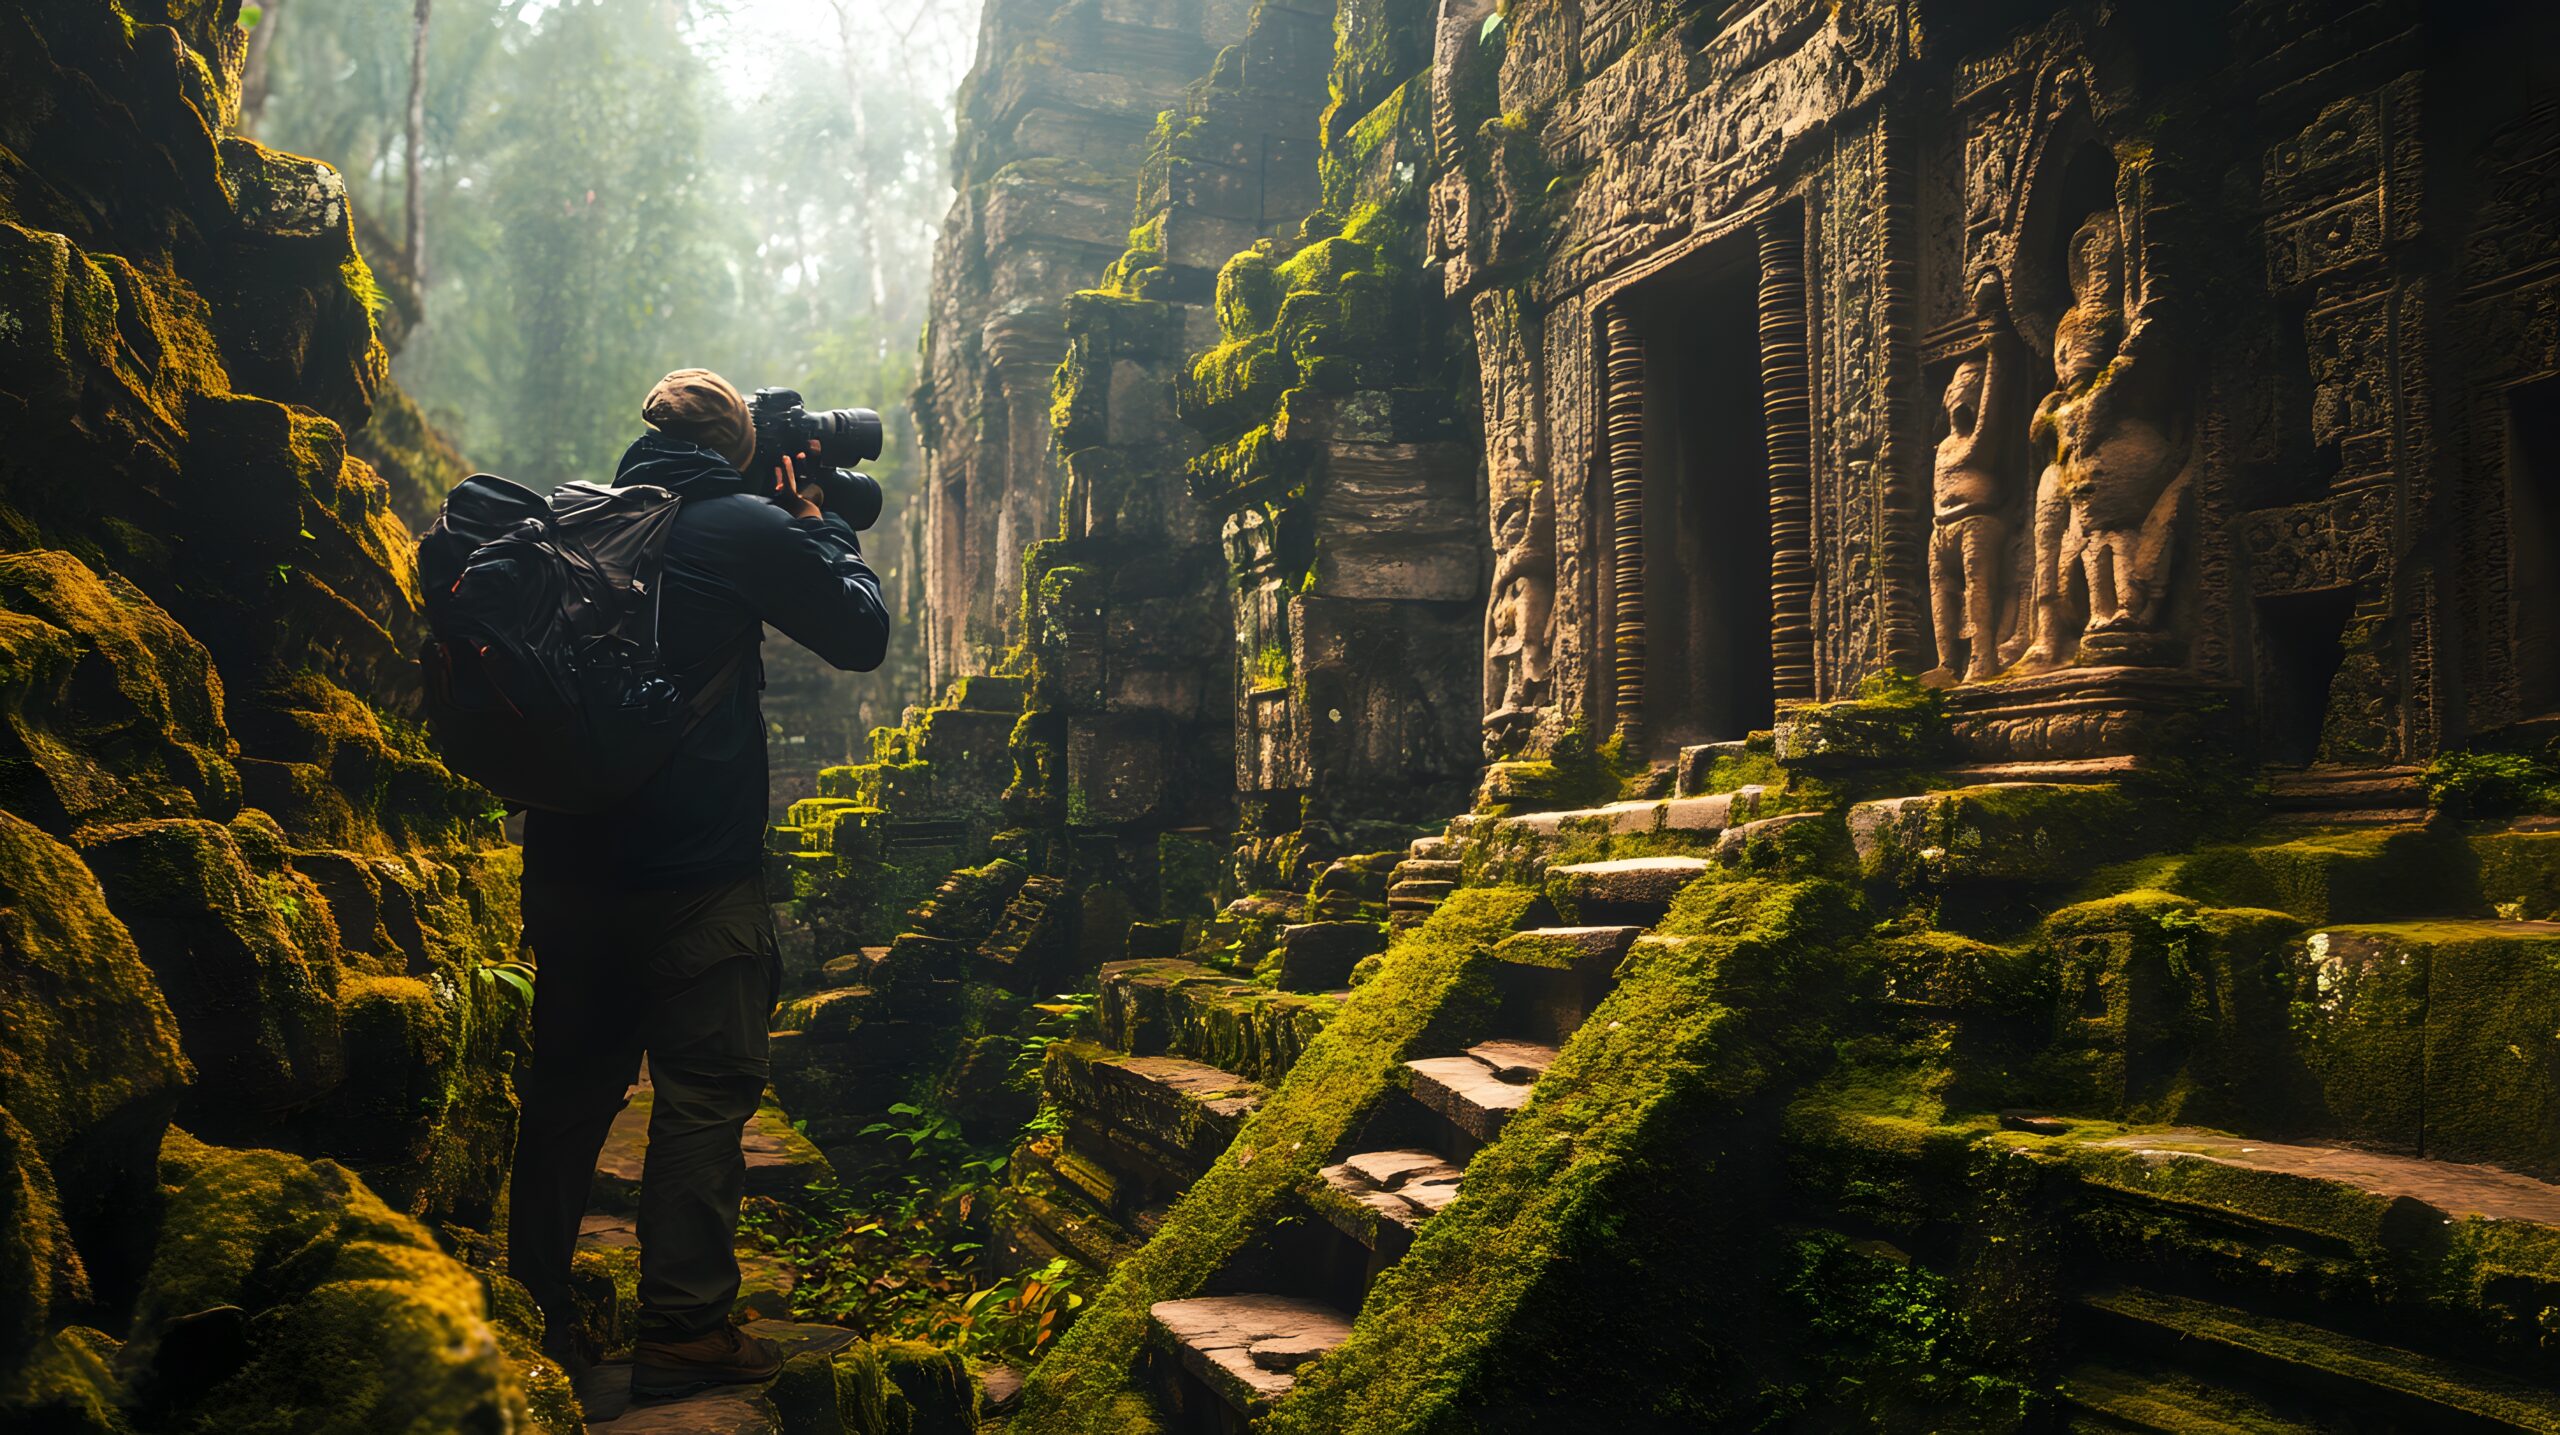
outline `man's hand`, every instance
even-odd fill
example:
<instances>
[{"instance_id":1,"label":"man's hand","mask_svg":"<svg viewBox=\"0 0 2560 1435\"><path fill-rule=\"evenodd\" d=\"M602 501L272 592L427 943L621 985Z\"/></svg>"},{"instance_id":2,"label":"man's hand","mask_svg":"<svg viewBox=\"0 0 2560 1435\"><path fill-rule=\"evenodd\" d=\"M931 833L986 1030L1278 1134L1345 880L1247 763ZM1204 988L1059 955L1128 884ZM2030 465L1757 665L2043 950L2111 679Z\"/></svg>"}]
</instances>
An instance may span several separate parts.
<instances>
[{"instance_id":1,"label":"man's hand","mask_svg":"<svg viewBox=\"0 0 2560 1435\"><path fill-rule=\"evenodd\" d=\"M775 475L775 485L769 497L795 519L813 519L823 516L820 501L823 492L814 481L804 484L800 481L794 456L786 455ZM808 447L814 453L820 446L813 439Z\"/></svg>"}]
</instances>

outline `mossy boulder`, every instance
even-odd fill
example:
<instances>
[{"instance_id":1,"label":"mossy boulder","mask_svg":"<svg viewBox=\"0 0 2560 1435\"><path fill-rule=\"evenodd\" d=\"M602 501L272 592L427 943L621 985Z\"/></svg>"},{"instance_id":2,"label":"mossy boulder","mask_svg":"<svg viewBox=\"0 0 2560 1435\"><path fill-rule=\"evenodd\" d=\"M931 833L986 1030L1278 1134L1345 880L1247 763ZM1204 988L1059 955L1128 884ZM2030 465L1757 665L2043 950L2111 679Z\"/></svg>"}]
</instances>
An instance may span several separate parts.
<instances>
[{"instance_id":1,"label":"mossy boulder","mask_svg":"<svg viewBox=\"0 0 2560 1435\"><path fill-rule=\"evenodd\" d=\"M75 1290L74 1273L85 1264L97 1292L112 1300L128 1294L140 1271L156 1189L152 1163L162 1130L193 1073L182 1050L178 1025L127 930L108 909L104 893L74 852L15 815L0 811L0 868L10 895L0 906L0 1121L8 1127L9 1171L4 1262L14 1268L0 1303L0 1337L32 1334L20 1321L41 1316L49 1291ZM67 1232L83 1245L86 1261L60 1238Z\"/></svg>"},{"instance_id":2,"label":"mossy boulder","mask_svg":"<svg viewBox=\"0 0 2560 1435\"><path fill-rule=\"evenodd\" d=\"M223 1150L174 1134L161 1162L171 1189L158 1248L137 1309L126 1364L143 1372L141 1398L175 1407L185 1428L300 1435L394 1431L426 1435L538 1428L526 1395L526 1364L506 1352L480 1281L439 1249L424 1225L390 1210L345 1167L274 1152ZM193 1315L232 1306L245 1316L236 1360L211 1369L164 1360L171 1334Z\"/></svg>"},{"instance_id":3,"label":"mossy boulder","mask_svg":"<svg viewBox=\"0 0 2560 1435\"><path fill-rule=\"evenodd\" d=\"M237 748L224 724L222 684L202 646L134 585L112 574L102 577L68 553L36 551L0 555L0 720L15 751L0 761L0 801L61 837L83 824L165 816L228 818L240 806L241 782L232 760Z\"/></svg>"},{"instance_id":4,"label":"mossy boulder","mask_svg":"<svg viewBox=\"0 0 2560 1435\"><path fill-rule=\"evenodd\" d=\"M307 954L294 942L281 907L285 893L249 870L228 828L202 819L158 819L84 831L84 853L165 993L200 1079L188 1102L188 1118L211 1132L257 1136L319 1101L343 1077L344 1050L333 986L333 953Z\"/></svg>"}]
</instances>

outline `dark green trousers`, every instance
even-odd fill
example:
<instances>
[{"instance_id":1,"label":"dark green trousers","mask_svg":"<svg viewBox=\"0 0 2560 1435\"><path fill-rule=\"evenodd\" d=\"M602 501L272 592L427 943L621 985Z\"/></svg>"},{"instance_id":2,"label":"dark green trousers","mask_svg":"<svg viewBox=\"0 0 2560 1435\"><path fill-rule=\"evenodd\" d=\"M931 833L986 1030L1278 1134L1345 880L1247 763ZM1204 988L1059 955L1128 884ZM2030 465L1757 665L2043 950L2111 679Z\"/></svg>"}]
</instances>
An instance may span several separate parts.
<instances>
[{"instance_id":1,"label":"dark green trousers","mask_svg":"<svg viewBox=\"0 0 2560 1435\"><path fill-rule=\"evenodd\" d=\"M576 1325L569 1268L600 1150L645 1056L653 1098L639 1209L641 1336L680 1339L714 1330L727 1321L740 1284L734 1246L744 1188L743 1128L759 1105L768 1075L768 1029L780 982L778 948L760 877L705 886L637 892L527 881L524 890L525 932L535 958L534 1052L521 1094L522 1114L511 1187L508 1269L531 1293L555 1333Z\"/></svg>"}]
</instances>

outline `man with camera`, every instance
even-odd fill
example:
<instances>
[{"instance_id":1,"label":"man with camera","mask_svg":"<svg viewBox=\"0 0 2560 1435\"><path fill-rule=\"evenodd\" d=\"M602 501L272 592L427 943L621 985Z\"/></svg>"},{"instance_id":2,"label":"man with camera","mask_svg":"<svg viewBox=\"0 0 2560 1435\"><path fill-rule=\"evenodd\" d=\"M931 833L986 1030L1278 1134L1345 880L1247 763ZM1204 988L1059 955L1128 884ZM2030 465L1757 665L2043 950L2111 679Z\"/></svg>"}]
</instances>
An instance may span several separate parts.
<instances>
[{"instance_id":1,"label":"man with camera","mask_svg":"<svg viewBox=\"0 0 2560 1435\"><path fill-rule=\"evenodd\" d=\"M522 1082L522 1114L511 1192L509 1266L546 1315L546 1350L575 1370L593 1356L579 1349L569 1267L598 1154L646 1055L653 1100L640 1199L640 1323L632 1390L643 1397L771 1378L781 1365L777 1349L729 1324L740 1278L733 1252L745 1178L741 1131L758 1107L768 1074L767 1031L780 976L777 941L761 875L769 797L758 649L768 624L840 669L868 671L883 661L890 625L877 580L861 558L856 534L880 509L877 485L833 466L878 454L878 416L854 409L809 416L788 391L762 390L754 407L717 374L685 369L660 380L643 405L650 429L622 457L615 485L656 484L679 496L659 594L659 651L693 706L672 759L616 811L589 815L529 811L524 836L523 922L537 964L533 1064Z\"/></svg>"}]
</instances>

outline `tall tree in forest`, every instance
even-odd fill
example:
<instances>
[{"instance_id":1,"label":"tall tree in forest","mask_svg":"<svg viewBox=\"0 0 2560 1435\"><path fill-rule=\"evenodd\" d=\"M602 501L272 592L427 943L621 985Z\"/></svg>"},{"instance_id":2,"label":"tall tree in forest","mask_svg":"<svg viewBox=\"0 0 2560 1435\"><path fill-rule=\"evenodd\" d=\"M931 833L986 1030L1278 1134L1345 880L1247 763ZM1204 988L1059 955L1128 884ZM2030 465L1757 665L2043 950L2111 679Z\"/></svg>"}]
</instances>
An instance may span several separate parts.
<instances>
[{"instance_id":1,"label":"tall tree in forest","mask_svg":"<svg viewBox=\"0 0 2560 1435\"><path fill-rule=\"evenodd\" d=\"M424 163L427 72L432 0L415 0L406 125L404 167L406 236L403 255L414 282L423 287L427 279L424 263L425 224L422 187Z\"/></svg>"}]
</instances>

